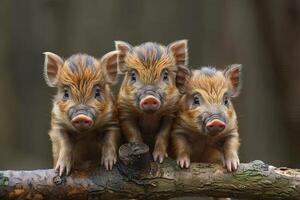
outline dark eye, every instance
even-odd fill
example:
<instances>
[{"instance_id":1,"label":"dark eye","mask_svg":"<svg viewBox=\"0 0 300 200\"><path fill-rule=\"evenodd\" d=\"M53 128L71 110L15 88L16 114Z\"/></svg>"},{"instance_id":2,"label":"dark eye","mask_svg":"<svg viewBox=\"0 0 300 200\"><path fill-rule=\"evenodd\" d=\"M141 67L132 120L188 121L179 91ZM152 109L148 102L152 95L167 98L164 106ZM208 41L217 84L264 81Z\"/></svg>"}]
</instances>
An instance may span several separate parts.
<instances>
[{"instance_id":1,"label":"dark eye","mask_svg":"<svg viewBox=\"0 0 300 200\"><path fill-rule=\"evenodd\" d=\"M63 99L65 100L69 99L70 95L69 92L69 88L64 88L64 93L63 91L64 96L63 94Z\"/></svg>"},{"instance_id":2,"label":"dark eye","mask_svg":"<svg viewBox=\"0 0 300 200\"><path fill-rule=\"evenodd\" d=\"M229 98L230 97L226 96L224 98L224 104L225 106L229 106L229 102L230 104L229 99Z\"/></svg>"},{"instance_id":3,"label":"dark eye","mask_svg":"<svg viewBox=\"0 0 300 200\"><path fill-rule=\"evenodd\" d=\"M133 70L131 73L131 80L132 82L136 82L137 79L136 74Z\"/></svg>"},{"instance_id":4,"label":"dark eye","mask_svg":"<svg viewBox=\"0 0 300 200\"><path fill-rule=\"evenodd\" d=\"M98 87L96 87L94 93L94 97L97 99L99 99L101 95L100 90L100 88Z\"/></svg>"},{"instance_id":5,"label":"dark eye","mask_svg":"<svg viewBox=\"0 0 300 200\"><path fill-rule=\"evenodd\" d=\"M164 71L162 75L163 82L164 81L168 81L169 79L169 75L168 71Z\"/></svg>"},{"instance_id":6,"label":"dark eye","mask_svg":"<svg viewBox=\"0 0 300 200\"><path fill-rule=\"evenodd\" d=\"M193 100L193 104L196 105L200 105L200 98L198 96L194 96Z\"/></svg>"}]
</instances>

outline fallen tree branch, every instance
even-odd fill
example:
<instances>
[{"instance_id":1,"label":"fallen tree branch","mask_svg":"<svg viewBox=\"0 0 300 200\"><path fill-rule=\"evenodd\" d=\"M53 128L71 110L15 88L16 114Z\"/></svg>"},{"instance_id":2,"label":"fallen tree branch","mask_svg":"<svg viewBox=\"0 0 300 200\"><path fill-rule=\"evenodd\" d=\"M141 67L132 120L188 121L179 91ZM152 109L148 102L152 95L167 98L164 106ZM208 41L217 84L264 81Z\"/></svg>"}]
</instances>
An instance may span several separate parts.
<instances>
[{"instance_id":1,"label":"fallen tree branch","mask_svg":"<svg viewBox=\"0 0 300 200\"><path fill-rule=\"evenodd\" d=\"M132 198L137 199L166 199L181 196L204 196L245 198L262 199L300 199L300 169L276 168L265 164L261 161L256 161L246 164L241 164L238 170L233 173L228 173L220 166L213 164L193 163L189 169L180 169L173 160L168 159L162 164L158 164L150 161L149 149L146 145L138 144L125 144L119 149L120 160L116 167L110 172L105 171L102 167L94 170L90 169L85 171L73 171L69 177L59 177L52 169L48 170L20 171L0 171L0 199L110 199L128 199Z\"/></svg>"}]
</instances>

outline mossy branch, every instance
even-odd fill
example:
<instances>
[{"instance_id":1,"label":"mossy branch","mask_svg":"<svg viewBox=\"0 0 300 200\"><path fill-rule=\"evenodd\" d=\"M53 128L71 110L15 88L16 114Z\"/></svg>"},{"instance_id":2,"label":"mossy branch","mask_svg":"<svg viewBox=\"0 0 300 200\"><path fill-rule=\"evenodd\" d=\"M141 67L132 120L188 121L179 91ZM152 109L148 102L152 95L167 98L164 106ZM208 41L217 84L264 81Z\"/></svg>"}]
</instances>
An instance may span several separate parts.
<instances>
[{"instance_id":1,"label":"mossy branch","mask_svg":"<svg viewBox=\"0 0 300 200\"><path fill-rule=\"evenodd\" d=\"M261 161L255 161L245 164L241 164L238 170L233 173L229 173L221 166L215 164L193 163L189 169L180 169L172 159L168 159L162 164L155 163L150 161L149 149L146 145L140 144L125 144L119 149L120 160L117 165L112 171L105 171L102 167L95 169L90 169L83 171L73 171L69 177L59 177L52 169L46 170L22 171L0 171L0 199L110 199L168 199L173 197L186 196L203 196L226 197L261 199L300 199L300 169L278 168L265 164Z\"/></svg>"}]
</instances>

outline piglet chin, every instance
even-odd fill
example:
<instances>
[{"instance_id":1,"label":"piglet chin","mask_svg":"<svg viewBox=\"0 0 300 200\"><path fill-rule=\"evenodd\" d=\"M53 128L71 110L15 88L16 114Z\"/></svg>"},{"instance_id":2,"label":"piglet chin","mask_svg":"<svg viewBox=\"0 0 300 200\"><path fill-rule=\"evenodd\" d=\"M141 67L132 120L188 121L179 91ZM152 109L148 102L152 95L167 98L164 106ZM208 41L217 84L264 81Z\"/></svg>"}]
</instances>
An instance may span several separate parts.
<instances>
[{"instance_id":1,"label":"piglet chin","mask_svg":"<svg viewBox=\"0 0 300 200\"><path fill-rule=\"evenodd\" d=\"M71 120L72 125L78 130L81 131L86 131L92 127L94 123L93 119L90 118L90 117L83 114L80 114L76 116Z\"/></svg>"},{"instance_id":2,"label":"piglet chin","mask_svg":"<svg viewBox=\"0 0 300 200\"><path fill-rule=\"evenodd\" d=\"M152 95L148 95L142 99L141 100L139 105L140 109L147 113L153 113L160 109L161 103L161 101L159 99Z\"/></svg>"}]
</instances>

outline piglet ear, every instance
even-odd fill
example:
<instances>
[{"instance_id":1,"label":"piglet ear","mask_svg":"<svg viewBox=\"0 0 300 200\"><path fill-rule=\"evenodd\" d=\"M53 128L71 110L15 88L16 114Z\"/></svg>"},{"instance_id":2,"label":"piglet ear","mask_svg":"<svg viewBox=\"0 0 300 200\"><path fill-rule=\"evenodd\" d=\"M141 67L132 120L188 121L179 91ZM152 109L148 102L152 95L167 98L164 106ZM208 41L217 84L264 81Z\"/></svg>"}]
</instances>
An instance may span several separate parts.
<instances>
[{"instance_id":1,"label":"piglet ear","mask_svg":"<svg viewBox=\"0 0 300 200\"><path fill-rule=\"evenodd\" d=\"M121 41L115 41L115 45L116 51L117 49L120 53L118 57L118 70L122 73L126 72L127 70L127 66L125 64L125 58L128 52L130 52L132 50L132 46L129 43Z\"/></svg>"},{"instance_id":2,"label":"piglet ear","mask_svg":"<svg viewBox=\"0 0 300 200\"><path fill-rule=\"evenodd\" d=\"M188 47L187 40L178 40L180 41L176 41L168 45L168 49L173 55L175 57L175 61L177 65L187 65L188 63Z\"/></svg>"},{"instance_id":3,"label":"piglet ear","mask_svg":"<svg viewBox=\"0 0 300 200\"><path fill-rule=\"evenodd\" d=\"M106 82L110 84L115 82L117 77L118 67L118 57L120 54L120 52L116 50L108 53L103 56L100 61L101 66L103 67L106 73Z\"/></svg>"},{"instance_id":4,"label":"piglet ear","mask_svg":"<svg viewBox=\"0 0 300 200\"><path fill-rule=\"evenodd\" d=\"M191 76L191 72L187 67L183 65L179 65L178 68L176 76L176 85L180 93L185 93L185 84L187 81Z\"/></svg>"},{"instance_id":5,"label":"piglet ear","mask_svg":"<svg viewBox=\"0 0 300 200\"><path fill-rule=\"evenodd\" d=\"M47 84L51 87L55 87L57 84L57 77L58 69L63 66L64 61L63 60L61 57L53 53L49 52L44 52L43 54L45 55L44 68L44 76Z\"/></svg>"},{"instance_id":6,"label":"piglet ear","mask_svg":"<svg viewBox=\"0 0 300 200\"><path fill-rule=\"evenodd\" d=\"M233 97L237 97L239 95L241 87L241 73L242 65L240 64L233 64L229 66L223 71L224 75L229 82L231 86L231 96Z\"/></svg>"}]
</instances>

